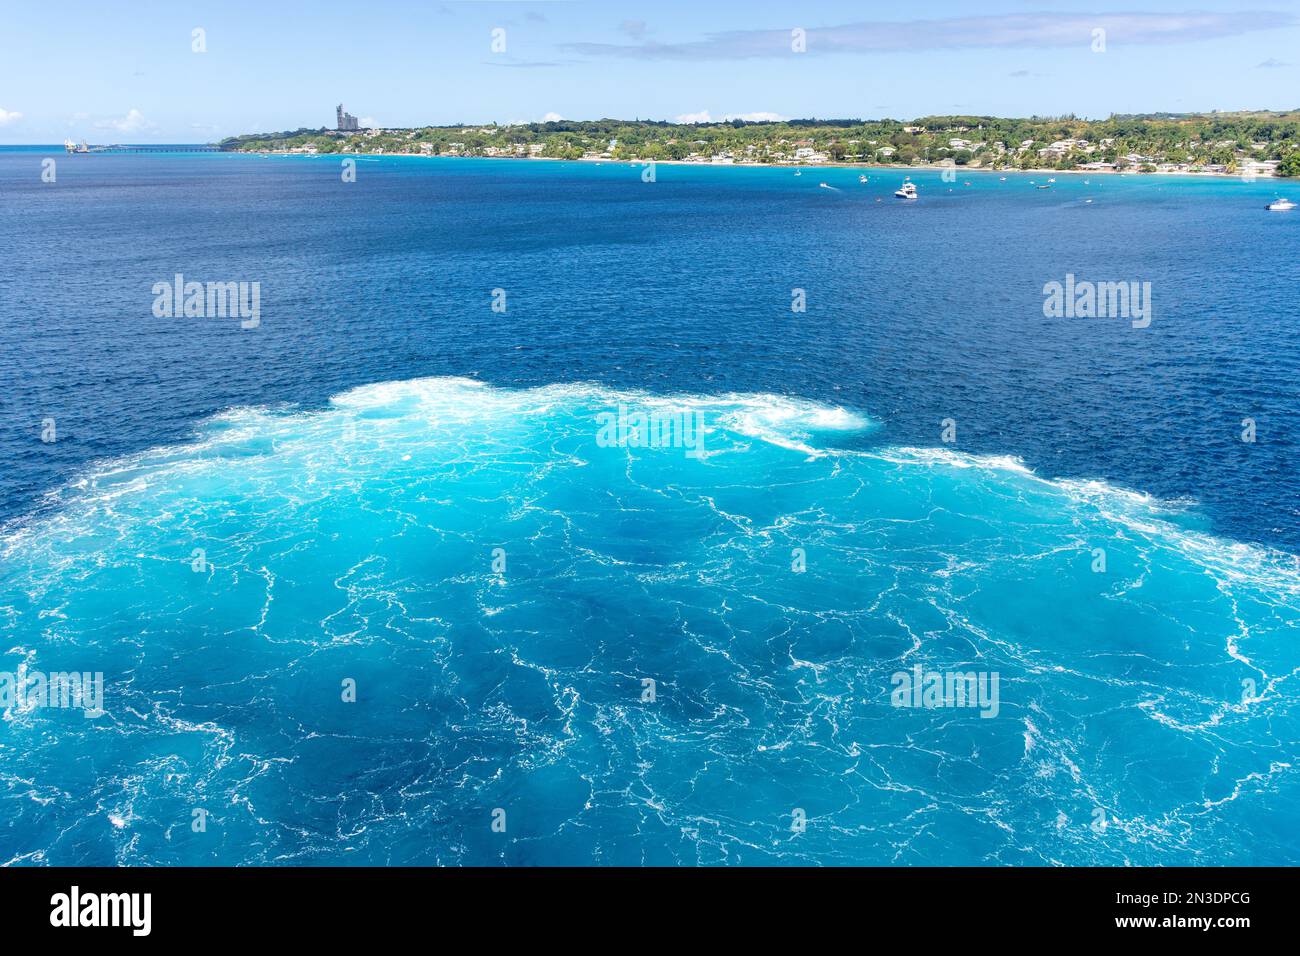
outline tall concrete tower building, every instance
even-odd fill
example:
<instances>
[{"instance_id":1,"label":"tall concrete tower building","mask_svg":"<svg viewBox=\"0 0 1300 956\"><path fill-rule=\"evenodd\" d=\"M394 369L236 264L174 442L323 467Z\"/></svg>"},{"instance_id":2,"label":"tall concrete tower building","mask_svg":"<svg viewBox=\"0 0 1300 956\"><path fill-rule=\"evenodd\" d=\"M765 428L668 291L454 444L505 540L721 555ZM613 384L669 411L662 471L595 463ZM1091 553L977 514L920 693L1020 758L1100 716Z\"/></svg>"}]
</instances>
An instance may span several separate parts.
<instances>
[{"instance_id":1,"label":"tall concrete tower building","mask_svg":"<svg viewBox=\"0 0 1300 956\"><path fill-rule=\"evenodd\" d=\"M346 112L342 104L339 104L336 108L337 125L336 128L340 131L357 131L359 128L359 123L356 117Z\"/></svg>"}]
</instances>

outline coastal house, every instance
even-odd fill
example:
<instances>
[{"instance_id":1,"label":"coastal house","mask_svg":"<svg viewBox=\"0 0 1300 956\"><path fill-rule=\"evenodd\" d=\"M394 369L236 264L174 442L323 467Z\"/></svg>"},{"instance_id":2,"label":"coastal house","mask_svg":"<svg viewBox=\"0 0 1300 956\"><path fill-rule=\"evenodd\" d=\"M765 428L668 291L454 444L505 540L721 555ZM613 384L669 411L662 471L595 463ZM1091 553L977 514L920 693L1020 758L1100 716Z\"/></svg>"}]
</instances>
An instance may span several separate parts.
<instances>
[{"instance_id":1,"label":"coastal house","mask_svg":"<svg viewBox=\"0 0 1300 956\"><path fill-rule=\"evenodd\" d=\"M796 162L812 164L824 163L828 161L829 157L826 153L818 151L809 145L795 149L794 158Z\"/></svg>"},{"instance_id":2,"label":"coastal house","mask_svg":"<svg viewBox=\"0 0 1300 956\"><path fill-rule=\"evenodd\" d=\"M1246 160L1239 165L1239 169L1244 175L1265 176L1271 176L1275 175L1279 164L1278 160L1269 160L1265 161L1253 160Z\"/></svg>"},{"instance_id":3,"label":"coastal house","mask_svg":"<svg viewBox=\"0 0 1300 956\"><path fill-rule=\"evenodd\" d=\"M1064 139L1052 143L1045 147L1038 150L1039 157L1054 158L1063 158L1076 149L1089 151L1087 140L1077 139Z\"/></svg>"}]
</instances>

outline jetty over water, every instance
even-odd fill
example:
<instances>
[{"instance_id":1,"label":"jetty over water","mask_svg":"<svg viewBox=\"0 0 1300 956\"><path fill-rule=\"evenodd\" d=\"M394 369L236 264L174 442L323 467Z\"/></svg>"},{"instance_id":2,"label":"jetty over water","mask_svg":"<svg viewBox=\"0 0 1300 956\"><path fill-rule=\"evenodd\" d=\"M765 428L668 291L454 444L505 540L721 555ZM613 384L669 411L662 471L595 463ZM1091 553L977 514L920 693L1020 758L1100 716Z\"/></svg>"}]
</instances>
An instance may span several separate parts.
<instances>
[{"instance_id":1,"label":"jetty over water","mask_svg":"<svg viewBox=\"0 0 1300 956\"><path fill-rule=\"evenodd\" d=\"M214 153L221 152L220 147L209 145L188 144L170 145L118 145L89 146L88 152L135 153L162 153L191 152Z\"/></svg>"}]
</instances>

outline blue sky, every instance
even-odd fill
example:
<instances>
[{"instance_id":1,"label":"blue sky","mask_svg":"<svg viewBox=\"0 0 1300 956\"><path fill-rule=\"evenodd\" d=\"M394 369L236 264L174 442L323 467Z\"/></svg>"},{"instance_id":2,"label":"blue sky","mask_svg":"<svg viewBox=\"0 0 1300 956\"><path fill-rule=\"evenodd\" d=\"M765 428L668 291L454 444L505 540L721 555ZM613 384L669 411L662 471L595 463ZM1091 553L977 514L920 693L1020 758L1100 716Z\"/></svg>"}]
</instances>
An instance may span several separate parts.
<instances>
[{"instance_id":1,"label":"blue sky","mask_svg":"<svg viewBox=\"0 0 1300 956\"><path fill-rule=\"evenodd\" d=\"M52 143L69 136L94 142L201 142L236 133L332 125L338 101L369 124L388 126L529 121L547 118L897 117L960 112L1005 115L1296 108L1300 102L1300 1L1136 0L1103 6L1082 2L842 2L838 0L637 0L367 0L222 0L218 2L73 0L60 4L10 3L0 15L0 143ZM792 29L806 30L807 52L791 51ZM205 30L206 53L192 52L193 29ZM1106 30L1106 52L1093 52L1093 29ZM493 52L493 29L504 30L505 51Z\"/></svg>"}]
</instances>

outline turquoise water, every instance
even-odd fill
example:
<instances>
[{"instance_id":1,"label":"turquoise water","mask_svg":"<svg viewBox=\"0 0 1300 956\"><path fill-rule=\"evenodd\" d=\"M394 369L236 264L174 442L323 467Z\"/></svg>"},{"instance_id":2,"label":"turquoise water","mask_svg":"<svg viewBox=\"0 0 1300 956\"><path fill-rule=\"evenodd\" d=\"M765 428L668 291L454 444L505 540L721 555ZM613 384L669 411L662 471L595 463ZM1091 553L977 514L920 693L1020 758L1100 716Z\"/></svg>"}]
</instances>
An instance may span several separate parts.
<instances>
[{"instance_id":1,"label":"turquoise water","mask_svg":"<svg viewBox=\"0 0 1300 956\"><path fill-rule=\"evenodd\" d=\"M1297 347L1291 334L1296 219L1261 217L1268 184L1060 179L1056 192L974 175L968 193L923 173L921 204L888 204L897 174L815 171L661 169L645 193L633 168L399 160L367 164L350 193L324 161L215 157L105 157L99 166L61 164L58 193L24 176L35 152L0 156L17 218L0 223L15 252L1 304L4 377L0 624L7 670L103 672L104 713L7 705L0 728L0 860L52 864L1295 864L1300 858L1297 770L1300 589L1294 475ZM1044 319L1041 285L1066 274L1154 282L1152 327ZM174 274L264 282L262 326L153 317L150 285ZM914 670L997 676L996 708L894 707L896 680ZM652 443L610 439L602 424L621 410L667 424ZM1222 242L1269 236L1225 275ZM1245 413L1259 418L1261 442L1238 440ZM793 286L809 289L809 312L790 317ZM510 290L510 312L493 314L489 290ZM47 414L60 425L56 444L37 437ZM940 421L958 422L957 442L941 441Z\"/></svg>"},{"instance_id":2,"label":"turquoise water","mask_svg":"<svg viewBox=\"0 0 1300 956\"><path fill-rule=\"evenodd\" d=\"M1042 481L1015 462L932 448L841 449L871 422L843 409L766 395L670 398L572 385L509 391L466 380L431 379L356 388L314 411L238 410L217 417L192 444L147 452L89 471L60 513L5 539L3 590L7 641L34 669L58 658L106 671L107 715L6 713L7 848L20 861L110 863L793 863L950 864L1289 863L1296 858L1295 693L1300 572L1292 558L1215 539L1180 512L1097 482ZM891 675L914 666L998 673L999 713L890 707ZM704 417L703 456L672 447L602 447L596 417L618 407L687 409ZM207 833L191 832L192 807L211 811ZM490 829L495 809L505 810L506 833ZM1106 572L1094 572L1094 548L1106 550ZM346 678L356 681L356 702L342 701Z\"/></svg>"}]
</instances>

